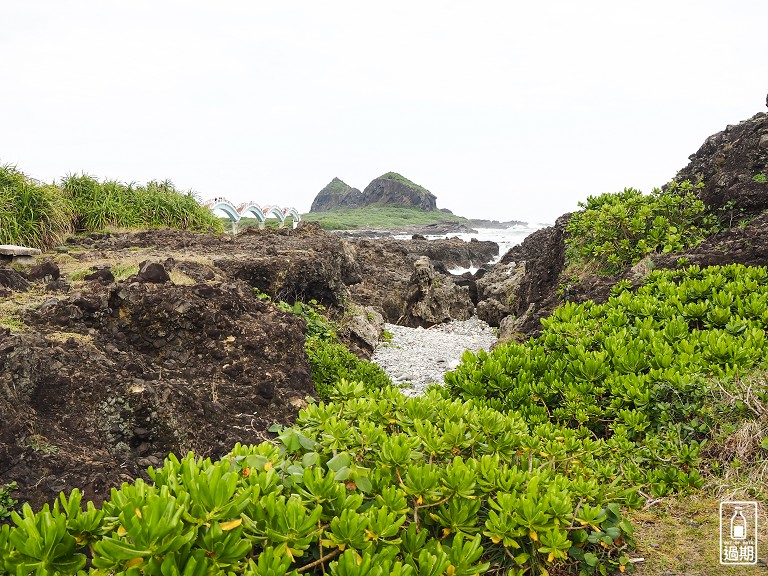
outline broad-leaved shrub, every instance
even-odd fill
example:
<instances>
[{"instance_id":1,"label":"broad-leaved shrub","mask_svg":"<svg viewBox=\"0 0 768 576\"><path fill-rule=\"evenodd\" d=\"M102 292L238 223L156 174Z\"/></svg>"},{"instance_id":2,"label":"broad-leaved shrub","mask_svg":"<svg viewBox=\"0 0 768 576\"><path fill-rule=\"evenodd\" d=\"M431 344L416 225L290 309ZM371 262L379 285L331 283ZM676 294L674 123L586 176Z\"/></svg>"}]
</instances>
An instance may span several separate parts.
<instances>
[{"instance_id":1,"label":"broad-leaved shrub","mask_svg":"<svg viewBox=\"0 0 768 576\"><path fill-rule=\"evenodd\" d=\"M573 214L567 226L567 254L572 263L584 265L602 274L616 274L635 264L648 254L675 252L697 245L717 229L717 220L708 213L703 202L696 197L697 187L686 181L681 183L673 182L663 191L655 188L650 195L644 195L636 189L628 188L619 193L609 193L589 197L586 202L578 204L584 209Z\"/></svg>"}]
</instances>

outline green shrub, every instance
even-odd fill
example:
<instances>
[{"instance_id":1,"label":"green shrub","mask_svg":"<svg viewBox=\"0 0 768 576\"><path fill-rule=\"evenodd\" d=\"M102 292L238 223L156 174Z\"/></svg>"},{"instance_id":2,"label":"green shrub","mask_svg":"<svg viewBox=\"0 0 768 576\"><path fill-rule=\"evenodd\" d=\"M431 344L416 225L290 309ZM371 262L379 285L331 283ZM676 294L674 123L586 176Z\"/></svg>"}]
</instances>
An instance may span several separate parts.
<instances>
[{"instance_id":1,"label":"green shrub","mask_svg":"<svg viewBox=\"0 0 768 576\"><path fill-rule=\"evenodd\" d=\"M43 184L28 178L13 166L0 166L0 244L18 244L42 249L60 243L72 229L72 205L56 186Z\"/></svg>"},{"instance_id":2,"label":"green shrub","mask_svg":"<svg viewBox=\"0 0 768 576\"><path fill-rule=\"evenodd\" d=\"M698 244L717 229L716 219L707 213L705 206L697 197L695 191L698 187L687 181L680 184L674 182L664 191L657 189L647 196L634 189L626 189L620 193L589 197L586 203L578 203L584 209L573 214L567 226L567 254L572 263L595 269L599 274L616 274L635 264L648 254L680 251Z\"/></svg>"},{"instance_id":3,"label":"green shrub","mask_svg":"<svg viewBox=\"0 0 768 576\"><path fill-rule=\"evenodd\" d=\"M317 394L322 398L327 398L334 384L342 379L364 382L367 387L374 389L392 385L392 381L379 366L371 362L360 359L348 350L338 339L336 325L322 315L323 306L313 300L308 303L297 302L292 305L284 302L277 303L278 307L299 316L306 321L306 336L305 349L310 363L313 381Z\"/></svg>"},{"instance_id":4,"label":"green shrub","mask_svg":"<svg viewBox=\"0 0 768 576\"><path fill-rule=\"evenodd\" d=\"M160 469L148 469L153 485L139 479L115 489L99 510L91 504L83 510L79 491L61 495L55 504L34 515L28 507L13 516L15 527L0 530L0 559L7 571L72 574L84 567L92 574L235 574L258 575L311 574L426 575L499 573L522 574L564 573L605 574L627 566L633 545L631 525L622 517L618 502L626 502L635 492L609 476L614 470L599 466L605 444L550 425L529 429L520 416L444 397L436 389L419 398L406 398L393 387L367 392L361 383L340 382L331 393L332 402L315 404L300 412L296 426L280 430L277 440L254 446L237 446L222 460L169 456Z\"/></svg>"},{"instance_id":5,"label":"green shrub","mask_svg":"<svg viewBox=\"0 0 768 576\"><path fill-rule=\"evenodd\" d=\"M15 490L17 486L16 482L12 482L7 484L0 486L0 521L2 521L9 517L12 511L18 502L18 501L11 497L11 493Z\"/></svg>"},{"instance_id":6,"label":"green shrub","mask_svg":"<svg viewBox=\"0 0 768 576\"><path fill-rule=\"evenodd\" d=\"M529 426L551 422L609 441L625 464L625 471L636 485L647 482L654 494L661 495L677 489L701 485L695 472L700 446L721 414L734 408L712 403L712 377L728 380L747 371L764 367L768 344L765 333L768 324L768 272L765 267L728 266L702 269L695 265L683 270L652 271L643 286L633 292L626 280L617 284L605 305L565 303L544 321L541 335L524 343L510 343L498 346L492 353L466 353L459 368L445 376L451 394L522 414ZM631 471L632 462L640 465Z\"/></svg>"},{"instance_id":7,"label":"green shrub","mask_svg":"<svg viewBox=\"0 0 768 576\"><path fill-rule=\"evenodd\" d=\"M70 175L63 180L62 187L71 199L75 213L75 226L80 231L98 231L107 228L168 227L204 231L223 231L223 224L211 211L199 204L192 193L182 193L176 190L170 181L159 182L152 181L143 186L136 187L113 181L99 181L88 175Z\"/></svg>"}]
</instances>

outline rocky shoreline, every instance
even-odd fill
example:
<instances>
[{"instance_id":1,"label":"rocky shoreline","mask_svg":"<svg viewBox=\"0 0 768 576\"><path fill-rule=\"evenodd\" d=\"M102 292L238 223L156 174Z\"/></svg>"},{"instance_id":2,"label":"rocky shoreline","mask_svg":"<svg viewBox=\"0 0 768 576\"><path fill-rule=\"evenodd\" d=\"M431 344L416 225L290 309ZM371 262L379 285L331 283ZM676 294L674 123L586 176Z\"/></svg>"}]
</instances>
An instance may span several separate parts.
<instances>
[{"instance_id":1,"label":"rocky shoreline","mask_svg":"<svg viewBox=\"0 0 768 576\"><path fill-rule=\"evenodd\" d=\"M617 280L639 285L653 268L738 263L753 265L768 264L768 183L768 114L759 114L708 139L680 176L705 179L700 198L725 224L721 231L685 253L653 254L616 276L594 276L587 270L565 277L568 214L549 227L537 230L495 262L500 248L494 242L386 238L342 237L306 223L295 229L250 230L237 236L162 230L73 236L30 268L0 266L0 483L17 482L18 496L38 508L63 490L79 487L89 500L102 501L109 487L140 476L170 453L217 457L237 442L257 442L269 437L267 430L274 423L290 424L314 390L305 349L305 321L278 308L273 302L317 302L341 327L340 339L361 357L374 356L399 383L411 382L413 393L442 376L471 337L480 349L494 344L496 326L500 339L526 339L538 333L543 318L564 302L605 301ZM394 336L392 348L378 346L385 321ZM458 276L448 273L449 268L476 266L478 271Z\"/></svg>"}]
</instances>

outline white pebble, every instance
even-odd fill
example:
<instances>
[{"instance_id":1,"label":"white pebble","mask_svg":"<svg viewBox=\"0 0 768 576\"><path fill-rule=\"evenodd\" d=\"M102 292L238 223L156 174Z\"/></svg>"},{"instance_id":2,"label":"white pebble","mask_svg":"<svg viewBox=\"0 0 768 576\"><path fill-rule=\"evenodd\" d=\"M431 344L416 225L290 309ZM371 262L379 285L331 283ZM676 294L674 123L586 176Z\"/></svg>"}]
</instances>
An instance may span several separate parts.
<instances>
[{"instance_id":1,"label":"white pebble","mask_svg":"<svg viewBox=\"0 0 768 576\"><path fill-rule=\"evenodd\" d=\"M476 352L481 349L488 350L497 340L494 330L475 316L465 321L454 320L448 323L434 326L427 330L386 324L384 328L392 334L392 342L380 342L374 351L371 360L380 366L396 383L409 382L413 388L404 388L403 392L408 395L420 395L433 381L442 384L446 372L459 366L461 357L465 350Z\"/></svg>"}]
</instances>

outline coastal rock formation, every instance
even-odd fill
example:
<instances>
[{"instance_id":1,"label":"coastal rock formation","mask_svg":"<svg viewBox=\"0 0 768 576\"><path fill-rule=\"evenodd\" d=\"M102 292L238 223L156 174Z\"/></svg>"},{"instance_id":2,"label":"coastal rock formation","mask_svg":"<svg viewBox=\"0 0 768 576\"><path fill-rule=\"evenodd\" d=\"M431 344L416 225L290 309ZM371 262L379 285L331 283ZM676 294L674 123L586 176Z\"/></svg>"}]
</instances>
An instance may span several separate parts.
<instances>
[{"instance_id":1,"label":"coastal rock formation","mask_svg":"<svg viewBox=\"0 0 768 576\"><path fill-rule=\"evenodd\" d=\"M335 208L344 207L353 208L362 205L363 199L361 191L350 186L336 177L317 194L310 208L310 212L321 212L331 210Z\"/></svg>"},{"instance_id":2,"label":"coastal rock formation","mask_svg":"<svg viewBox=\"0 0 768 576\"><path fill-rule=\"evenodd\" d=\"M308 224L294 229L262 229L236 235L209 235L168 229L74 236L50 255L51 261L30 283L22 272L0 267L0 289L6 297L25 290L25 307L0 335L0 483L17 481L18 496L38 507L61 490L81 487L96 502L107 495L109 487L143 474L148 465L157 466L169 452L183 453L192 448L202 456L222 454L236 442L259 442L273 422L291 423L306 396L314 394L304 347L304 322L256 296L254 286L275 300L319 300L341 326L340 337L360 356L369 356L381 332L382 316L394 322L404 313L403 304L411 294L407 314L411 325L428 325L452 318L468 318L474 308L467 289L455 286L445 266L483 265L499 253L496 243L449 240L345 240ZM423 277L415 273L414 262L428 254L436 260L426 262Z\"/></svg>"},{"instance_id":3,"label":"coastal rock formation","mask_svg":"<svg viewBox=\"0 0 768 576\"><path fill-rule=\"evenodd\" d=\"M520 244L511 248L501 259L492 272L478 282L478 314L491 325L503 327L500 336L511 333L535 334L540 328L540 319L550 313L561 302L557 292L561 273L565 265L565 230L571 214L566 214L557 219L555 225L535 231ZM513 318L503 322L507 316Z\"/></svg>"},{"instance_id":4,"label":"coastal rock formation","mask_svg":"<svg viewBox=\"0 0 768 576\"><path fill-rule=\"evenodd\" d=\"M399 174L392 172L388 172L372 181L363 191L363 205L387 205L415 207L425 211L437 211L436 196L423 187L416 184Z\"/></svg>"},{"instance_id":5,"label":"coastal rock formation","mask_svg":"<svg viewBox=\"0 0 768 576\"><path fill-rule=\"evenodd\" d=\"M419 257L425 256L430 259L439 276L449 276L448 269L458 267L483 266L490 262L498 253L498 245L493 242L483 241L465 242L457 238L442 240L417 239L408 240L386 239L355 239L351 241L355 247L356 261L360 267L361 282L349 287L352 298L357 304L372 306L381 312L387 322L397 323L402 314L402 304L410 289L409 283L414 264ZM469 286L463 279L462 284Z\"/></svg>"},{"instance_id":6,"label":"coastal rock formation","mask_svg":"<svg viewBox=\"0 0 768 576\"><path fill-rule=\"evenodd\" d=\"M399 324L414 327L426 327L452 320L466 320L472 316L474 308L469 295L469 291L466 287L458 286L448 277L437 273L428 257L423 256L418 258L414 264L414 269L410 279L401 317Z\"/></svg>"},{"instance_id":7,"label":"coastal rock formation","mask_svg":"<svg viewBox=\"0 0 768 576\"><path fill-rule=\"evenodd\" d=\"M499 263L488 272L475 282L477 293L477 316L492 326L498 327L503 318L515 312L515 300L520 297L520 286L525 278L526 268L525 262L511 262L507 263Z\"/></svg>"},{"instance_id":8,"label":"coastal rock formation","mask_svg":"<svg viewBox=\"0 0 768 576\"><path fill-rule=\"evenodd\" d=\"M16 480L20 492L36 509L67 487L80 486L87 498L98 501L107 495L108 487L142 474L147 465L158 465L170 451L181 455L192 449L200 456L219 456L230 450L235 442L258 442L266 438L264 432L274 422L291 423L305 396L314 392L304 347L304 321L252 296L245 283L180 286L136 282L107 285L90 281L88 290L49 300L23 319L30 328L17 334L0 329L0 471L0 478Z\"/></svg>"},{"instance_id":9,"label":"coastal rock formation","mask_svg":"<svg viewBox=\"0 0 768 576\"><path fill-rule=\"evenodd\" d=\"M726 129L707 138L698 151L689 157L690 163L676 175L675 181L689 180L693 182L703 181L704 186L700 192L701 199L717 213L728 218L732 218L735 222L747 216L753 216L768 208L768 186L764 177L768 176L768 113L760 113L735 125L728 125Z\"/></svg>"},{"instance_id":10,"label":"coastal rock formation","mask_svg":"<svg viewBox=\"0 0 768 576\"><path fill-rule=\"evenodd\" d=\"M370 306L364 308L354 307L341 320L342 338L349 344L352 351L360 357L369 359L379 341L384 328L384 318L376 309Z\"/></svg>"}]
</instances>

